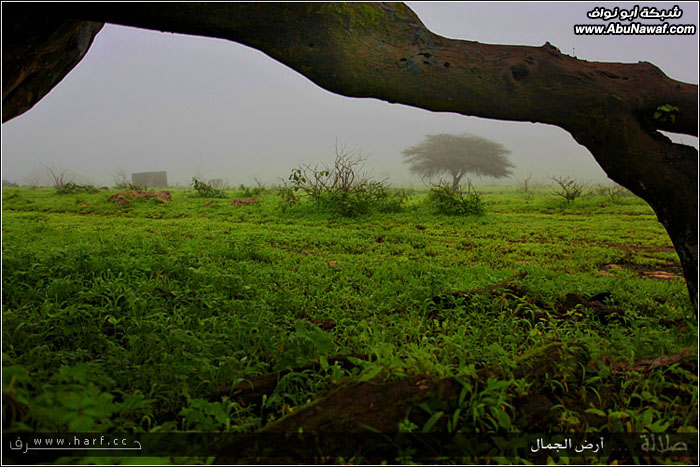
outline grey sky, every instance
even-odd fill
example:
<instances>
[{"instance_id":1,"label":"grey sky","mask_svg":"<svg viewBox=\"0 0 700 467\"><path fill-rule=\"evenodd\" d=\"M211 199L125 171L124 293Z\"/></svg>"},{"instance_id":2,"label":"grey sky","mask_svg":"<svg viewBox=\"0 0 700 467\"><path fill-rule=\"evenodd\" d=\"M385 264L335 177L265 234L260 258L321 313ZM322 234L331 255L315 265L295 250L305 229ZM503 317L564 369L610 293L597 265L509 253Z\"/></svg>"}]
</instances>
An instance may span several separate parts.
<instances>
[{"instance_id":1,"label":"grey sky","mask_svg":"<svg viewBox=\"0 0 700 467\"><path fill-rule=\"evenodd\" d=\"M111 175L117 168L129 172L167 169L171 183L187 184L192 176L227 179L231 184L253 184L254 175L266 183L275 183L301 163L331 161L336 140L366 153L369 167L377 178L390 175L393 184L421 183L409 175L400 152L430 133L471 133L497 140L512 150L516 181L530 173L544 182L547 175L570 175L600 183L606 178L588 151L563 130L551 126L490 120L445 113L436 113L372 99L353 99L334 95L314 85L304 77L255 50L224 40L171 34L107 25L99 34L84 60L47 96L26 114L2 125L2 178L22 182L43 176L42 164L71 171L94 184L111 184ZM499 3L409 3L430 30L448 37L490 43L542 46L547 40L565 53L592 61L653 62L672 78L698 84L698 36L575 36L572 25L603 23L588 19L585 13L597 6L632 8L636 4L667 9L679 4L684 16L669 23L698 25L697 2ZM697 138L681 136L673 139L697 146Z\"/></svg>"}]
</instances>

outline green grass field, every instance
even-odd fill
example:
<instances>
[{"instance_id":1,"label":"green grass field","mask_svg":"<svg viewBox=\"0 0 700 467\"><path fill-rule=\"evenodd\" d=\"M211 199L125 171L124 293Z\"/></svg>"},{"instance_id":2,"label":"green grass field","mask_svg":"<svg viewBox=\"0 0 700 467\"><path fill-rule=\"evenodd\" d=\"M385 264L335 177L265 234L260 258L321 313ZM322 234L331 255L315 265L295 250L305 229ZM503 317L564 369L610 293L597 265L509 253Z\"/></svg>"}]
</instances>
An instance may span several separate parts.
<instances>
[{"instance_id":1,"label":"green grass field","mask_svg":"<svg viewBox=\"0 0 700 467\"><path fill-rule=\"evenodd\" d=\"M448 216L435 213L425 202L425 194L415 193L400 212L346 218L320 211L310 202L285 208L275 192L258 195L259 204L231 206L244 193L227 191L228 199L201 199L190 189L172 190L172 201L136 200L123 206L107 201L116 191L58 196L53 189L2 188L2 313L3 427L5 432L242 432L329 429L351 431L366 425L383 432L478 433L490 432L593 433L698 432L697 327L676 253L652 210L638 198L611 199L591 195L567 205L545 188L526 194L510 187L479 187L487 212L481 216ZM538 460L495 446L487 462L532 462ZM586 464L645 460L630 453L587 458ZM552 451L542 460L561 463L574 462L568 454ZM665 462L697 461L697 443L694 457L647 457ZM410 452L387 462L411 462L423 453ZM396 388L405 388L406 400L395 397ZM363 462L361 455L339 461Z\"/></svg>"}]
</instances>

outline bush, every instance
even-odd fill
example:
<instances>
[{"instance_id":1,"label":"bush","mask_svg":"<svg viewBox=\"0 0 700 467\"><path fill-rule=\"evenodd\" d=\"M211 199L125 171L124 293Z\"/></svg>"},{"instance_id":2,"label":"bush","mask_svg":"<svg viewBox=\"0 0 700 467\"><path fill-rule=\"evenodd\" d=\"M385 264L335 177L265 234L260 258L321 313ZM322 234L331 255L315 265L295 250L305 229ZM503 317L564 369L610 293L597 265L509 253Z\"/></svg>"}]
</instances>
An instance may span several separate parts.
<instances>
[{"instance_id":1,"label":"bush","mask_svg":"<svg viewBox=\"0 0 700 467\"><path fill-rule=\"evenodd\" d=\"M268 191L267 187L256 177L253 178L257 186L249 186L242 184L240 185L240 189L243 193L245 197L249 198L254 197L267 193Z\"/></svg>"},{"instance_id":2,"label":"bush","mask_svg":"<svg viewBox=\"0 0 700 467\"><path fill-rule=\"evenodd\" d=\"M262 194L266 193L266 188L263 186L257 186L253 187L242 184L239 186L239 190L243 192L243 196L247 198L256 197Z\"/></svg>"},{"instance_id":3,"label":"bush","mask_svg":"<svg viewBox=\"0 0 700 467\"><path fill-rule=\"evenodd\" d=\"M403 205L414 193L412 189L397 189L393 190L387 190L388 196L383 201L380 205L378 209L381 212L398 212L402 209Z\"/></svg>"},{"instance_id":4,"label":"bush","mask_svg":"<svg viewBox=\"0 0 700 467\"><path fill-rule=\"evenodd\" d=\"M550 177L559 187L555 186L552 193L565 199L567 203L571 203L576 199L584 195L587 184L575 180L568 177Z\"/></svg>"},{"instance_id":5,"label":"bush","mask_svg":"<svg viewBox=\"0 0 700 467\"><path fill-rule=\"evenodd\" d=\"M353 190L330 189L320 195L320 205L327 210L340 214L347 217L354 217L358 215L365 214L375 209L381 211L385 212L390 195L386 187L381 182L372 182L356 186Z\"/></svg>"},{"instance_id":6,"label":"bush","mask_svg":"<svg viewBox=\"0 0 700 467\"><path fill-rule=\"evenodd\" d=\"M392 193L384 180L379 181L373 180L366 174L362 172L365 160L358 151L347 152L344 147L339 148L336 144L336 156L333 168L303 165L293 170L289 177L292 192L302 191L315 202L318 209L327 210L344 216L351 217L367 213L373 210L384 212L394 212L400 210L401 206L410 195L409 191L401 190ZM298 204L298 198L289 196L289 189L285 184L283 199L293 200Z\"/></svg>"},{"instance_id":7,"label":"bush","mask_svg":"<svg viewBox=\"0 0 700 467\"><path fill-rule=\"evenodd\" d=\"M225 193L221 190L217 189L206 183L197 179L196 177L192 177L192 185L193 187L200 197L213 198L226 198Z\"/></svg>"},{"instance_id":8,"label":"bush","mask_svg":"<svg viewBox=\"0 0 700 467\"><path fill-rule=\"evenodd\" d=\"M71 182L69 182L56 187L56 193L62 195L66 194L89 193L96 193L100 190L92 185L86 184L87 185L82 185Z\"/></svg>"},{"instance_id":9,"label":"bush","mask_svg":"<svg viewBox=\"0 0 700 467\"><path fill-rule=\"evenodd\" d=\"M433 206L438 213L450 215L481 215L485 212L484 205L480 194L476 192L469 183L466 191L454 191L451 186L446 184L436 186L430 190L428 197L429 204Z\"/></svg>"},{"instance_id":10,"label":"bush","mask_svg":"<svg viewBox=\"0 0 700 467\"><path fill-rule=\"evenodd\" d=\"M282 200L282 211L285 211L292 206L299 205L299 201L296 195L296 190L292 186L288 185L287 181L283 180L281 185L277 189L278 193Z\"/></svg>"},{"instance_id":11,"label":"bush","mask_svg":"<svg viewBox=\"0 0 700 467\"><path fill-rule=\"evenodd\" d=\"M612 186L601 187L599 191L599 195L606 196L613 204L618 204L622 202L622 198L634 196L632 192L625 188L616 184Z\"/></svg>"}]
</instances>

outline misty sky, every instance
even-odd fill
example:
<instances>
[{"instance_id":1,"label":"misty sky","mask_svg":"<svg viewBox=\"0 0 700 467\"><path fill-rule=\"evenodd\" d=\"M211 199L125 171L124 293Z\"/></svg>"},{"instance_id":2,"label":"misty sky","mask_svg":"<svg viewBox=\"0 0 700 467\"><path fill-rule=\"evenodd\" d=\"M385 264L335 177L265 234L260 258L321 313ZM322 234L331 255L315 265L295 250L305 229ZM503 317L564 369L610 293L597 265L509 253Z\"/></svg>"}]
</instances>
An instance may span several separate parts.
<instances>
[{"instance_id":1,"label":"misty sky","mask_svg":"<svg viewBox=\"0 0 700 467\"><path fill-rule=\"evenodd\" d=\"M568 175L598 183L607 179L589 152L561 128L546 125L498 121L445 113L437 113L371 99L344 98L321 89L302 76L256 50L229 41L106 25L81 63L32 110L2 125L2 178L24 183L45 179L46 171L41 164L79 175L77 181L110 185L114 171L136 172L167 169L170 183L188 184L192 176L226 179L230 184L254 184L253 177L274 185L300 163L332 162L336 142L362 150L375 177L390 177L394 185L421 184L402 162L401 151L431 133L471 133L496 140L512 150L511 159L515 166L514 183L531 173L544 183L550 175ZM540 46L549 41L564 53L591 61L652 62L672 78L698 84L698 36L574 36L573 24L601 24L585 15L596 6L631 8L636 4L667 9L679 4L684 16L669 23L698 25L697 2L499 3L408 3L431 31L447 37L490 43ZM697 138L683 135L673 140L697 146Z\"/></svg>"}]
</instances>

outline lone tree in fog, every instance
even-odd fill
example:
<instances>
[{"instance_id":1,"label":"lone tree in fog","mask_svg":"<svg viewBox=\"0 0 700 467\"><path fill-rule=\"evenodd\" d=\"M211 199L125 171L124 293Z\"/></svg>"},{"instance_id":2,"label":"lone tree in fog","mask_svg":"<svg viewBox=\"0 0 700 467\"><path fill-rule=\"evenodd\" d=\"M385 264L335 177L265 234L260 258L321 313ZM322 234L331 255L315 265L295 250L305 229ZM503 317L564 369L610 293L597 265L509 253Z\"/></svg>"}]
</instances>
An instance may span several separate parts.
<instances>
[{"instance_id":1,"label":"lone tree in fog","mask_svg":"<svg viewBox=\"0 0 700 467\"><path fill-rule=\"evenodd\" d=\"M405 162L410 164L410 171L424 178L430 179L443 173L447 173L452 176L452 190L457 191L464 174L471 173L480 176L499 178L510 176L513 165L506 156L510 151L501 144L482 137L467 134L463 135L439 134L435 135L427 135L422 142L403 151Z\"/></svg>"}]
</instances>

